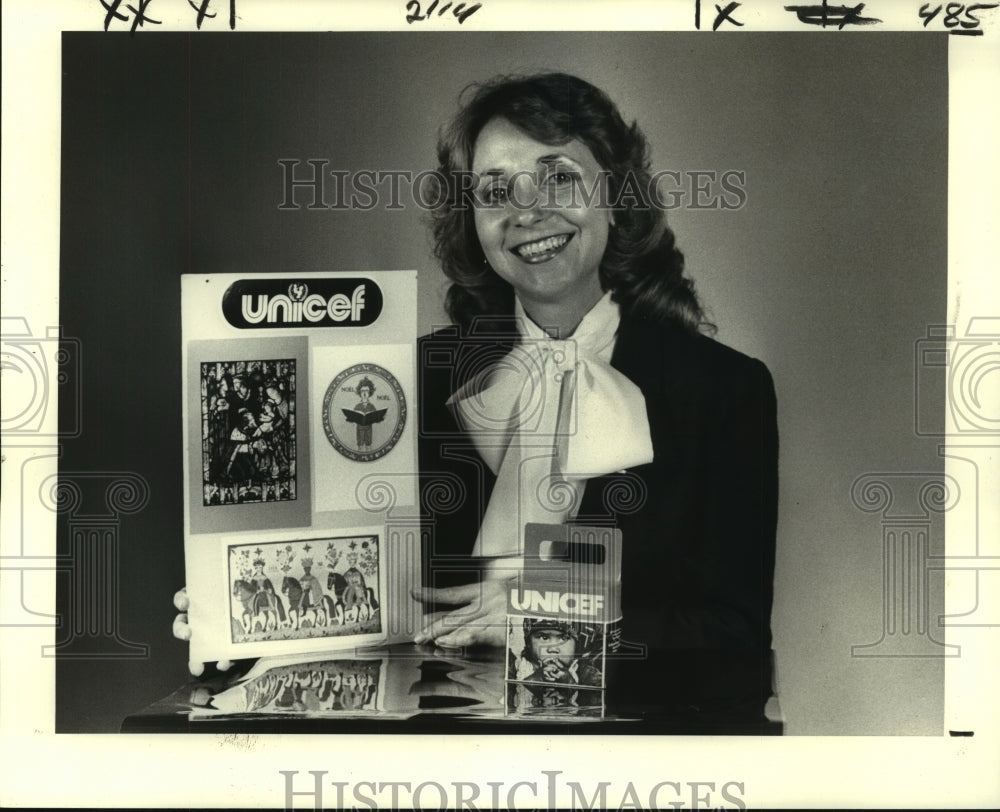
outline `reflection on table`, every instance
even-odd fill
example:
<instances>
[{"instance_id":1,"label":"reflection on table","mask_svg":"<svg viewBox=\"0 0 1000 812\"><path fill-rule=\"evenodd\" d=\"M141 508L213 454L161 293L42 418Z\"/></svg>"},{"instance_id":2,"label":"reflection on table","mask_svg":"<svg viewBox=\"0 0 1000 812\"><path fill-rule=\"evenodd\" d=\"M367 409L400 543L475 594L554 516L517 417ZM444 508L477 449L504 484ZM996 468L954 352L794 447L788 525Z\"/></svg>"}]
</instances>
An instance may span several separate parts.
<instances>
[{"instance_id":1,"label":"reflection on table","mask_svg":"<svg viewBox=\"0 0 1000 812\"><path fill-rule=\"evenodd\" d=\"M651 662L638 662L610 674L607 689L505 683L503 651L486 648L456 652L428 646L402 645L384 648L348 651L309 657L274 657L240 663L233 673L219 673L184 686L173 694L125 720L122 732L340 732L439 733L450 728L471 733L556 732L629 733L673 733L781 735L781 720L767 718L758 707L747 708L736 702L694 704L687 698L665 695L670 681L655 678L636 681L636 675L650 675ZM629 685L616 685L615 680L628 679Z\"/></svg>"}]
</instances>

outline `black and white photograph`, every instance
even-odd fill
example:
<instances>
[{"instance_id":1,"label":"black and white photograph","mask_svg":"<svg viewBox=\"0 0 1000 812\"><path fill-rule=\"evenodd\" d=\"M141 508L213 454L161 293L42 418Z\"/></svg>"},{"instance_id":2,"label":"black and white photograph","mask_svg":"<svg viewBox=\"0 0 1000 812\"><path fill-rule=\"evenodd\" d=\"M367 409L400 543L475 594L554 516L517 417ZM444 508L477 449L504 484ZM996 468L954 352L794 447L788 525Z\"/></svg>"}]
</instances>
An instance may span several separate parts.
<instances>
[{"instance_id":1,"label":"black and white photograph","mask_svg":"<svg viewBox=\"0 0 1000 812\"><path fill-rule=\"evenodd\" d=\"M508 661L507 679L511 681L577 687L603 688L605 679L605 635L603 627L597 624L591 625L554 619L513 616L509 618L507 643Z\"/></svg>"},{"instance_id":2,"label":"black and white photograph","mask_svg":"<svg viewBox=\"0 0 1000 812\"><path fill-rule=\"evenodd\" d=\"M309 808L665 808L997 806L997 704L989 677L1000 664L1000 524L996 517L1000 304L990 257L996 231L1000 8L871 0L858 6L672 1L656 4L377 2L366 6L235 0L56 3L51 18L30 19L23 1L4 6L3 491L1 804ZM556 530L612 535L619 547L568 554Z\"/></svg>"}]
</instances>

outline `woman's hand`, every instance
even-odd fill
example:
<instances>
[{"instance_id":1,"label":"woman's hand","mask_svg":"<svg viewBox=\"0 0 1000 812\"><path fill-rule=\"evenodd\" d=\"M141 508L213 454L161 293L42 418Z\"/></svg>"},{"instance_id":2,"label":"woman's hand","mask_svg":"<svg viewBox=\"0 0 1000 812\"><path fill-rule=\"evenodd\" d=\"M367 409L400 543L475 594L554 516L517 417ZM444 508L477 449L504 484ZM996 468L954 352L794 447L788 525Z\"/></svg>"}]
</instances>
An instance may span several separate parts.
<instances>
[{"instance_id":1,"label":"woman's hand","mask_svg":"<svg viewBox=\"0 0 1000 812\"><path fill-rule=\"evenodd\" d=\"M436 588L416 588L411 591L413 598L424 603L439 603L455 605L456 609L431 613L425 617L425 627L415 636L414 641L419 644L432 642L443 647L457 648L474 645L504 646L506 642L506 618L508 579L495 579L456 587Z\"/></svg>"},{"instance_id":2,"label":"woman's hand","mask_svg":"<svg viewBox=\"0 0 1000 812\"><path fill-rule=\"evenodd\" d=\"M192 634L192 630L188 622L188 615L189 601L185 587L175 593L173 602L179 613L174 619L172 628L174 637L184 641L190 641ZM189 671L194 676L200 676L204 671L204 663L189 661ZM232 661L225 660L217 662L217 670L222 671L228 670L232 665Z\"/></svg>"}]
</instances>

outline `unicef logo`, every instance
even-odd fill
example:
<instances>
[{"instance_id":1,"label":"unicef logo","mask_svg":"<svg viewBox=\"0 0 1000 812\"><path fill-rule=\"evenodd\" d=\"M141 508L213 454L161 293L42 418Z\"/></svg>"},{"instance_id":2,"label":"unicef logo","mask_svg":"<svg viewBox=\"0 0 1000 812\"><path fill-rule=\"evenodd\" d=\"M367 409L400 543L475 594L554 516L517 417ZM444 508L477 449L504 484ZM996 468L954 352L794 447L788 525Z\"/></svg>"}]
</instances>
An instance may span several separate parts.
<instances>
[{"instance_id":1,"label":"unicef logo","mask_svg":"<svg viewBox=\"0 0 1000 812\"><path fill-rule=\"evenodd\" d=\"M406 424L407 408L404 392L394 375L382 367L371 363L355 364L341 372L329 384L324 397L322 413L324 431L331 445L343 456L358 462L370 462L386 456L397 444Z\"/></svg>"},{"instance_id":2,"label":"unicef logo","mask_svg":"<svg viewBox=\"0 0 1000 812\"><path fill-rule=\"evenodd\" d=\"M382 291L374 281L360 277L331 276L311 279L309 284L301 280L258 278L236 280L223 294L221 305L223 315L229 324L239 329L309 328L360 327L371 325L378 319L383 307Z\"/></svg>"}]
</instances>

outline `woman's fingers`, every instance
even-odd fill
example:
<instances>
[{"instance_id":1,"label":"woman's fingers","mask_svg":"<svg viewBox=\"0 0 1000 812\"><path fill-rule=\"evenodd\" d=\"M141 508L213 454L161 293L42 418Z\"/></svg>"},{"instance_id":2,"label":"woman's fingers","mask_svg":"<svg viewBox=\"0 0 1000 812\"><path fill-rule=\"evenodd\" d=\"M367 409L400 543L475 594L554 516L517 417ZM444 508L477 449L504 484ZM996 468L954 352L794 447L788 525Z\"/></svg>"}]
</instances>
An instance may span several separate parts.
<instances>
[{"instance_id":1,"label":"woman's fingers","mask_svg":"<svg viewBox=\"0 0 1000 812\"><path fill-rule=\"evenodd\" d=\"M439 612L432 615L432 619L414 638L416 643L420 644L433 641L439 645L458 647L467 644L462 642L456 642L454 638L455 633L467 627L467 623L476 621L480 616L464 612ZM441 642L447 638L453 638L451 642Z\"/></svg>"},{"instance_id":2,"label":"woman's fingers","mask_svg":"<svg viewBox=\"0 0 1000 812\"><path fill-rule=\"evenodd\" d=\"M505 629L503 624L498 624L487 620L464 625L446 634L435 639L436 644L445 647L463 648L469 646L477 645L502 646L505 642Z\"/></svg>"},{"instance_id":3,"label":"woman's fingers","mask_svg":"<svg viewBox=\"0 0 1000 812\"><path fill-rule=\"evenodd\" d=\"M440 646L448 648L462 648L480 643L483 632L483 628L467 625L436 638L435 643Z\"/></svg>"},{"instance_id":4,"label":"woman's fingers","mask_svg":"<svg viewBox=\"0 0 1000 812\"><path fill-rule=\"evenodd\" d=\"M411 594L413 598L424 603L465 604L479 600L482 593L482 585L477 582L460 586L439 588L425 587L419 587L411 589Z\"/></svg>"},{"instance_id":5,"label":"woman's fingers","mask_svg":"<svg viewBox=\"0 0 1000 812\"><path fill-rule=\"evenodd\" d=\"M182 612L174 618L172 629L174 637L184 641L190 640L191 636L190 626L188 624L188 617L186 612Z\"/></svg>"},{"instance_id":6,"label":"woman's fingers","mask_svg":"<svg viewBox=\"0 0 1000 812\"><path fill-rule=\"evenodd\" d=\"M422 643L432 639L438 642L443 635L447 635L465 626L482 620L487 614L486 605L478 601L474 604L468 604L455 610L437 612L425 617L425 627L415 638L415 642Z\"/></svg>"},{"instance_id":7,"label":"woman's fingers","mask_svg":"<svg viewBox=\"0 0 1000 812\"><path fill-rule=\"evenodd\" d=\"M438 634L443 633L439 629L441 619L449 612L435 612L424 617L425 625L415 636L413 641L418 644L423 644L433 641Z\"/></svg>"},{"instance_id":8,"label":"woman's fingers","mask_svg":"<svg viewBox=\"0 0 1000 812\"><path fill-rule=\"evenodd\" d=\"M506 624L505 616L486 611L483 606L475 606L472 610L466 609L449 612L433 613L431 622L414 638L417 644L433 641L440 646L456 648L479 644L502 645L504 641Z\"/></svg>"},{"instance_id":9,"label":"woman's fingers","mask_svg":"<svg viewBox=\"0 0 1000 812\"><path fill-rule=\"evenodd\" d=\"M494 607L501 605L506 608L506 581L486 581L451 587L438 588L422 587L412 589L411 594L415 599L425 603L431 603L470 607L471 612L485 606L487 611L492 611Z\"/></svg>"},{"instance_id":10,"label":"woman's fingers","mask_svg":"<svg viewBox=\"0 0 1000 812\"><path fill-rule=\"evenodd\" d=\"M172 629L174 637L184 641L190 641L192 634L188 619L189 601L185 587L176 592L173 598L174 605L179 611L173 622ZM194 676L202 676L206 664L189 660L189 671ZM217 670L226 671L232 667L232 660L222 660L217 663Z\"/></svg>"},{"instance_id":11,"label":"woman's fingers","mask_svg":"<svg viewBox=\"0 0 1000 812\"><path fill-rule=\"evenodd\" d=\"M205 667L205 663L190 660L188 664L190 673L196 677L200 676L204 673ZM232 667L232 661L226 660L218 661L216 668L220 671L225 671Z\"/></svg>"},{"instance_id":12,"label":"woman's fingers","mask_svg":"<svg viewBox=\"0 0 1000 812\"><path fill-rule=\"evenodd\" d=\"M461 604L460 608L447 612L433 613L422 631L415 636L415 643L424 643L433 640L439 645L450 647L461 647L478 644L502 645L505 637L506 587L503 581L486 581L467 585L437 589L425 588L413 590L413 596L418 600L451 604Z\"/></svg>"}]
</instances>

